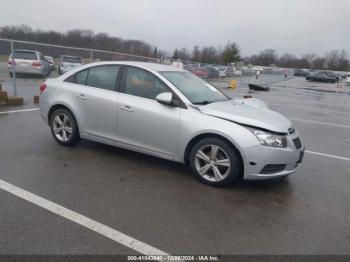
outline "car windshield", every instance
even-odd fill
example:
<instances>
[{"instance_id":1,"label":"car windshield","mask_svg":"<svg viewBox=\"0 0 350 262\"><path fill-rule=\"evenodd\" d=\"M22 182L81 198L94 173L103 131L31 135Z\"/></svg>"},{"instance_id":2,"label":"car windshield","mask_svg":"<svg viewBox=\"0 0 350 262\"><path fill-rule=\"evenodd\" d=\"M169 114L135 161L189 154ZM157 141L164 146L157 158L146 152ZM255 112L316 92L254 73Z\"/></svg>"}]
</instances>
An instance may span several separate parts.
<instances>
[{"instance_id":1,"label":"car windshield","mask_svg":"<svg viewBox=\"0 0 350 262\"><path fill-rule=\"evenodd\" d=\"M15 59L32 60L37 60L37 56L35 52L25 51L15 51L14 53L14 57Z\"/></svg>"},{"instance_id":2,"label":"car windshield","mask_svg":"<svg viewBox=\"0 0 350 262\"><path fill-rule=\"evenodd\" d=\"M182 93L194 104L207 104L220 101L225 101L230 99L218 90L213 86L200 78L189 72L173 71L165 72L160 72L164 77L177 87L178 90Z\"/></svg>"},{"instance_id":3,"label":"car windshield","mask_svg":"<svg viewBox=\"0 0 350 262\"><path fill-rule=\"evenodd\" d=\"M71 63L77 63L82 64L82 59L79 57L63 57L62 60L62 62Z\"/></svg>"}]
</instances>

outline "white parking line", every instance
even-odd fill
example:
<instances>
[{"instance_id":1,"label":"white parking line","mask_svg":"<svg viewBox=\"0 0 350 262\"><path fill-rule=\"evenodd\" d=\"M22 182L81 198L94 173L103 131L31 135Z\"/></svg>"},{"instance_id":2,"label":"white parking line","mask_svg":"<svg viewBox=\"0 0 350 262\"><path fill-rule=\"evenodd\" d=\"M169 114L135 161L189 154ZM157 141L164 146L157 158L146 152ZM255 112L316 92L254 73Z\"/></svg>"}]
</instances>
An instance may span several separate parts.
<instances>
[{"instance_id":1,"label":"white parking line","mask_svg":"<svg viewBox=\"0 0 350 262\"><path fill-rule=\"evenodd\" d=\"M306 150L304 151L311 154L313 154L322 156L338 159L348 161L350 161L350 158L343 157L329 154L322 153Z\"/></svg>"},{"instance_id":2,"label":"white parking line","mask_svg":"<svg viewBox=\"0 0 350 262\"><path fill-rule=\"evenodd\" d=\"M346 128L350 128L350 126L346 125L337 124L333 123L325 122L321 122L309 120L300 119L296 118L287 118L294 121L296 121L310 123L321 125L325 125L330 126Z\"/></svg>"},{"instance_id":3,"label":"white parking line","mask_svg":"<svg viewBox=\"0 0 350 262\"><path fill-rule=\"evenodd\" d=\"M0 179L0 189L8 192L45 209L80 225L84 227L108 238L120 244L138 252L145 255L170 255L163 251L162 251L134 238L116 230L98 222L85 216L68 209L49 200L43 198Z\"/></svg>"},{"instance_id":4,"label":"white parking line","mask_svg":"<svg viewBox=\"0 0 350 262\"><path fill-rule=\"evenodd\" d=\"M38 108L32 108L30 109L15 110L9 111L0 111L0 115L3 114L8 114L12 113L25 112L33 111L37 111L40 109Z\"/></svg>"}]
</instances>

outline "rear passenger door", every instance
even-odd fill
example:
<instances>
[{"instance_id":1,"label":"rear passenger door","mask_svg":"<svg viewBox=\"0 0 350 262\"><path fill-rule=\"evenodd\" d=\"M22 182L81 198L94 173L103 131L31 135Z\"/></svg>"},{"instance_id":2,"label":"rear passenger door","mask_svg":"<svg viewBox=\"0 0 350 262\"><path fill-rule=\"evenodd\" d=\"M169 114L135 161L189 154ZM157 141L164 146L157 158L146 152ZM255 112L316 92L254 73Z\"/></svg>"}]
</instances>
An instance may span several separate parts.
<instances>
[{"instance_id":1,"label":"rear passenger door","mask_svg":"<svg viewBox=\"0 0 350 262\"><path fill-rule=\"evenodd\" d=\"M78 118L79 126L82 136L101 141L108 142L108 140L115 140L117 132L117 115L118 95L116 91L120 66L118 65L100 65L78 72L67 80L68 82L72 82L72 90L73 100L75 100L75 111Z\"/></svg>"}]
</instances>

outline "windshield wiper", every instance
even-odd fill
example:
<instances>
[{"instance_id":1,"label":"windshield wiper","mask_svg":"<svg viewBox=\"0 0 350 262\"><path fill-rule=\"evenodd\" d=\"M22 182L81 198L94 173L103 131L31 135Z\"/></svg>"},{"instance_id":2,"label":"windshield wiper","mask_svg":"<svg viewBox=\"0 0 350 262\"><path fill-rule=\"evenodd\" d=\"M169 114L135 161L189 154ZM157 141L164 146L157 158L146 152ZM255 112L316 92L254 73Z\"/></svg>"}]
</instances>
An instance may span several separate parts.
<instances>
[{"instance_id":1,"label":"windshield wiper","mask_svg":"<svg viewBox=\"0 0 350 262\"><path fill-rule=\"evenodd\" d=\"M199 105L206 105L212 103L212 101L204 100L205 101L195 102L192 104Z\"/></svg>"}]
</instances>

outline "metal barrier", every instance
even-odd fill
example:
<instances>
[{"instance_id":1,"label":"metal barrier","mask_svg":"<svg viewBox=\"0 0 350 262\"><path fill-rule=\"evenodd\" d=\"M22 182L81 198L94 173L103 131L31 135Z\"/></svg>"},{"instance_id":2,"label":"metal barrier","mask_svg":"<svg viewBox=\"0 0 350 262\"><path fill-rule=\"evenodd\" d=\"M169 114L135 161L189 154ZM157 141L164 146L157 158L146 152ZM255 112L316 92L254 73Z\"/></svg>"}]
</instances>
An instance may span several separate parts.
<instances>
[{"instance_id":1,"label":"metal barrier","mask_svg":"<svg viewBox=\"0 0 350 262\"><path fill-rule=\"evenodd\" d=\"M39 83L48 78L54 78L68 70L63 67L65 56L71 67L74 67L74 59L81 60L83 64L100 61L140 61L169 64L174 66L181 67L207 80L227 81L227 85L231 79L237 80L238 87L242 86L246 86L250 83L258 84L267 86L286 79L282 70L268 71L261 70L257 77L256 70L245 68L236 68L232 66L227 66L174 60L161 58L149 57L103 50L47 44L27 41L22 41L0 38L0 82L5 90L12 96L21 96L28 100L31 94L36 94Z\"/></svg>"},{"instance_id":2,"label":"metal barrier","mask_svg":"<svg viewBox=\"0 0 350 262\"><path fill-rule=\"evenodd\" d=\"M37 88L38 84L48 78L54 78L65 72L62 67L62 57L80 58L83 64L100 61L142 61L159 63L161 59L130 54L94 49L47 44L35 42L4 39L0 39L0 82L9 95L14 96L22 96L26 97L28 92L32 89ZM35 83L34 87L29 86ZM30 85L28 80L31 80Z\"/></svg>"}]
</instances>

